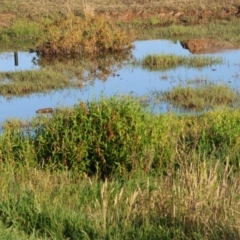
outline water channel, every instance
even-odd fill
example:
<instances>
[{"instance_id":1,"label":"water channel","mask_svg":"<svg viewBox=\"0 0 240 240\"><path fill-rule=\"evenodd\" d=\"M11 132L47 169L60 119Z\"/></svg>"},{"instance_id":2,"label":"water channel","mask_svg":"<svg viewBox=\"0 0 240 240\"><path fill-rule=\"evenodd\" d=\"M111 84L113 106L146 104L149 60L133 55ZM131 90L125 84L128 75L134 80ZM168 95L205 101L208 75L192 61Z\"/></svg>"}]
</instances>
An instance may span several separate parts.
<instances>
[{"instance_id":1,"label":"water channel","mask_svg":"<svg viewBox=\"0 0 240 240\"><path fill-rule=\"evenodd\" d=\"M102 81L96 77L92 82L85 81L83 88L71 88L52 91L45 93L36 93L25 96L0 96L0 104L1 108L0 115L0 123L9 118L19 118L23 119L30 118L36 115L36 110L43 108L52 108L66 106L72 106L78 102L78 100L85 101L100 97L100 95L110 96L118 94L131 94L135 96L144 96L156 90L161 91L169 90L173 87L180 84L184 84L188 81L196 78L210 81L216 83L224 83L235 89L240 88L240 50L226 50L210 54L203 54L223 58L223 64L210 66L202 68L176 67L178 68L162 71L151 71L144 69L138 64L125 64L113 74L107 77L107 81ZM184 56L188 56L192 55L188 50L183 48L179 42L174 42L166 40L149 40L147 41L137 41L133 43L135 47L132 51L133 56L137 62L148 54L174 54ZM37 65L33 60L38 58L37 53L22 52L18 52L18 67L14 59L14 52L2 52L0 55L0 72L37 69L41 70L41 66ZM166 104L162 106L162 112L167 110ZM1 79L0 84L4 84L5 79Z\"/></svg>"}]
</instances>

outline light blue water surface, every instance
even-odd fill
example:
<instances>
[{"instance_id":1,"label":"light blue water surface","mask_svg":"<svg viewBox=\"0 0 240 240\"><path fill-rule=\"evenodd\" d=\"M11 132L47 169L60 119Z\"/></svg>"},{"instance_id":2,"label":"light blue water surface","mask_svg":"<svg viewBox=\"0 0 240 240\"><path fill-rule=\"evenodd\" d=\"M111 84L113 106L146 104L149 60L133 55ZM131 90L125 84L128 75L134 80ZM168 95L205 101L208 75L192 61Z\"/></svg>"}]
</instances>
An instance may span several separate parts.
<instances>
[{"instance_id":1,"label":"light blue water surface","mask_svg":"<svg viewBox=\"0 0 240 240\"><path fill-rule=\"evenodd\" d=\"M36 109L51 107L72 106L78 102L78 100L85 101L100 97L100 95L110 96L118 94L132 94L138 96L143 96L154 90L161 91L168 90L177 85L184 84L189 80L197 78L202 79L206 79L218 83L225 83L235 89L240 88L240 50L225 51L207 55L223 58L224 64L198 69L194 68L182 67L165 71L149 71L139 66L126 65L116 72L117 76L111 76L104 82L98 79L90 84L87 83L82 89L68 89L39 94L33 94L22 97L13 97L9 98L0 96L0 123L9 118L19 118L23 119L30 118L36 115ZM191 55L188 50L182 48L181 43L164 40L149 40L147 41L138 41L134 42L135 47L132 52L134 57L139 61L148 54L175 54L183 56ZM14 65L14 52L5 52L0 54L0 72L7 71L14 71L34 69L39 69L40 67L33 63L33 59L37 57L35 53L19 52L18 57L19 66ZM166 106L163 106L162 111L166 111Z\"/></svg>"}]
</instances>

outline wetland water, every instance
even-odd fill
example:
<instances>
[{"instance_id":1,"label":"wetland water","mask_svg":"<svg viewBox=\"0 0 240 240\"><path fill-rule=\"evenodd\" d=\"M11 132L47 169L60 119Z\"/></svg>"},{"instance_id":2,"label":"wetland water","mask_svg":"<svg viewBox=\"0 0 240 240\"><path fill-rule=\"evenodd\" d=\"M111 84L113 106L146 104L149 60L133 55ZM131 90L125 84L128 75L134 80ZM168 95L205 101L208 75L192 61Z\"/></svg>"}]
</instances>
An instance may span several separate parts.
<instances>
[{"instance_id":1,"label":"wetland water","mask_svg":"<svg viewBox=\"0 0 240 240\"><path fill-rule=\"evenodd\" d=\"M90 100L93 98L97 98L101 95L110 96L118 94L131 94L135 96L143 96L147 95L153 91L161 91L170 90L171 88L180 84L187 84L188 81L196 79L218 83L224 83L235 89L240 88L240 50L225 50L225 51L209 54L201 54L205 56L222 57L224 64L210 66L202 68L178 67L177 68L163 71L151 71L144 69L138 64L127 64L127 62L119 69L114 74L110 74L104 82L96 77L91 81L85 81L84 85L81 89L77 88L64 89L40 93L36 93L18 97L14 96L0 96L0 104L1 108L0 115L0 123L9 118L19 118L24 119L32 117L36 115L36 110L43 108L52 108L66 106L72 106L80 100L83 101ZM150 40L146 41L137 41L133 43L135 47L132 51L133 56L137 62L148 54L174 54L184 56L189 56L193 55L187 49L183 49L180 43L166 40ZM36 63L37 56L36 53L18 52L18 67L14 63L14 52L5 52L0 54L0 72L25 70L42 69ZM164 111L168 110L166 104L163 104L161 109ZM7 79L1 79L0 84L4 84Z\"/></svg>"}]
</instances>

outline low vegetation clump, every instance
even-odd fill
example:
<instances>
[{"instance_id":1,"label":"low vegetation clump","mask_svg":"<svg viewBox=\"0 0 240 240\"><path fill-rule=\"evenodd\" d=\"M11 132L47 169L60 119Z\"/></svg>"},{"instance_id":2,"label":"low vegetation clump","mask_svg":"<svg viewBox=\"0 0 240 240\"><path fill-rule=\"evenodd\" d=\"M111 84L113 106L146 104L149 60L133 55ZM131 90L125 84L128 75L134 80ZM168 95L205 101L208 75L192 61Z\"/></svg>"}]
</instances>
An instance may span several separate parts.
<instances>
[{"instance_id":1,"label":"low vegetation clump","mask_svg":"<svg viewBox=\"0 0 240 240\"><path fill-rule=\"evenodd\" d=\"M37 92L45 92L49 90L59 89L61 88L65 88L71 85L70 79L65 74L58 72L51 70L53 69L47 68L49 69L36 70L32 70L12 72L0 72L0 95L23 95L32 93Z\"/></svg>"},{"instance_id":2,"label":"low vegetation clump","mask_svg":"<svg viewBox=\"0 0 240 240\"><path fill-rule=\"evenodd\" d=\"M133 31L124 31L117 26L116 24L109 20L106 20L103 16L95 17L90 15L86 15L82 17L70 15L69 16L57 21L50 25L47 25L42 36L38 39L38 45L37 50L43 55L74 55L78 54L83 55L95 54L99 55L106 53L121 52L126 51L132 48L133 35Z\"/></svg>"},{"instance_id":3,"label":"low vegetation clump","mask_svg":"<svg viewBox=\"0 0 240 240\"><path fill-rule=\"evenodd\" d=\"M109 99L103 98L97 101L81 102L71 109L57 109L51 116L38 118L32 121L29 129L22 129L21 124L6 122L0 136L1 197L0 204L0 232L9 239L19 236L23 239L92 239L127 239L133 237L137 239L205 239L224 239L240 237L239 206L240 195L239 174L240 113L239 109L231 110L217 110L196 116L171 114L155 115L142 106L136 99L123 97L114 97Z\"/></svg>"},{"instance_id":4,"label":"low vegetation clump","mask_svg":"<svg viewBox=\"0 0 240 240\"><path fill-rule=\"evenodd\" d=\"M240 98L238 92L233 90L228 86L224 85L205 84L196 87L190 86L185 86L187 87L179 86L175 87L168 91L156 94L156 99L163 100L161 101L166 101L171 104L177 107L183 108L187 110L191 110L200 111L205 109L211 109L222 106L229 107L233 107L239 104Z\"/></svg>"},{"instance_id":5,"label":"low vegetation clump","mask_svg":"<svg viewBox=\"0 0 240 240\"><path fill-rule=\"evenodd\" d=\"M141 62L141 65L145 68L151 70L165 70L182 66L198 68L209 66L216 64L220 64L224 61L220 58L199 56L188 57L190 56L179 56L172 54L154 54L152 55L148 55L143 58Z\"/></svg>"},{"instance_id":6,"label":"low vegetation clump","mask_svg":"<svg viewBox=\"0 0 240 240\"><path fill-rule=\"evenodd\" d=\"M174 166L185 158L177 154L186 150L191 152L195 151L206 154L214 151L217 156L221 153L223 158L231 152L232 158L235 150L238 157L237 147L239 127L238 120L239 111L235 110L220 112L205 113L201 116L185 116L179 117L174 114L168 114L154 115L143 107L138 101L129 97L115 98L86 102L81 102L72 109L62 110L57 110L49 117L37 118L32 124L33 130L29 133L6 123L4 132L0 139L0 152L2 161L7 162L11 159L19 163L28 161L29 157L36 166L50 166L57 168L77 169L81 174L90 176L97 174L105 178L114 174L127 175L137 169L147 172L157 169L158 173L165 173ZM235 159L232 163L237 167L239 163ZM33 156L26 156L31 152Z\"/></svg>"}]
</instances>

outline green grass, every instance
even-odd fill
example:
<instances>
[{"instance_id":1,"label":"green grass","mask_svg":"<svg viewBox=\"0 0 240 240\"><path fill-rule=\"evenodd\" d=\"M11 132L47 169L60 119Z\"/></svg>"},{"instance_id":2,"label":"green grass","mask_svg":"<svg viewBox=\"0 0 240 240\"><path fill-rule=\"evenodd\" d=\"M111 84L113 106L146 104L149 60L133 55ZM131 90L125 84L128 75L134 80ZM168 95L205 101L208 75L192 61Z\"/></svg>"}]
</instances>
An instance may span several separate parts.
<instances>
[{"instance_id":1,"label":"green grass","mask_svg":"<svg viewBox=\"0 0 240 240\"><path fill-rule=\"evenodd\" d=\"M143 58L141 62L142 67L151 70L165 70L182 66L198 68L202 68L208 66L214 65L215 64L219 64L223 63L223 62L222 58L218 58L207 56L209 57L199 56L179 56L172 54L154 54L152 55L148 55Z\"/></svg>"},{"instance_id":2,"label":"green grass","mask_svg":"<svg viewBox=\"0 0 240 240\"><path fill-rule=\"evenodd\" d=\"M54 71L50 69L35 70L31 70L15 72L0 72L0 95L23 95L32 93L37 92L45 92L51 90L65 88L71 86L70 79L64 74Z\"/></svg>"},{"instance_id":3,"label":"green grass","mask_svg":"<svg viewBox=\"0 0 240 240\"><path fill-rule=\"evenodd\" d=\"M54 22L55 22L71 13L81 16L87 13L97 16L105 14L106 19L110 12L115 20L117 28L120 25L128 31L133 28L136 34L135 39L157 39L162 38L167 39L186 40L194 38L210 38L219 40L226 42L234 47L239 47L240 41L239 33L240 19L234 16L238 10L237 2L231 1L231 3L224 1L196 1L192 2L186 1L176 4L171 1L156 1L149 3L144 3L146 6L144 13L150 13L152 17L142 18L141 14L129 22L118 20L118 15L124 14L123 12L130 9L134 14L142 10L142 5L132 1L124 2L116 2L112 1L107 3L97 1L85 2L86 1L78 2L74 0L69 2L70 10L64 2L54 2L50 0L46 1L38 1L33 3L32 1L22 1L21 4L12 2L11 3L3 2L1 8L2 13L11 13L16 15L15 19L8 21L5 28L0 29L0 39L2 43L6 42L13 43L15 47L20 40L25 41L31 41L31 48L36 47L37 41L35 40L43 37L44 33L48 34L45 27ZM185 13L180 18L172 16L158 17L157 9L162 10L166 5L167 13L173 12L175 13L183 11ZM208 11L212 11L212 14L205 14ZM114 34L109 36L112 38Z\"/></svg>"},{"instance_id":4,"label":"green grass","mask_svg":"<svg viewBox=\"0 0 240 240\"><path fill-rule=\"evenodd\" d=\"M171 104L176 107L182 108L186 110L191 110L200 111L208 109L213 109L217 107L235 107L239 105L240 100L238 92L225 85L206 84L202 84L194 87L192 86L178 86L173 88L169 91L161 92L155 92L155 96L156 100L161 101L165 101Z\"/></svg>"},{"instance_id":5,"label":"green grass","mask_svg":"<svg viewBox=\"0 0 240 240\"><path fill-rule=\"evenodd\" d=\"M17 168L7 165L1 166L1 184L2 194L0 202L0 217L3 227L12 229L11 233L13 237L20 233L30 237L25 239L174 239L220 239L239 238L239 216L238 212L239 194L239 187L237 183L239 175L223 169L220 164L213 166L208 163L209 159L202 163L191 163L183 165L176 175L154 177L145 175L135 176L128 180L114 180L101 182L94 178L84 179L66 171L53 173L35 169ZM7 230L4 230L6 236Z\"/></svg>"},{"instance_id":6,"label":"green grass","mask_svg":"<svg viewBox=\"0 0 240 240\"><path fill-rule=\"evenodd\" d=\"M232 47L239 47L240 43L240 38L239 34L240 28L240 22L239 18L230 18L232 19L219 21L214 20L209 22L198 24L191 24L186 25L182 23L175 20L168 23L164 23L153 25L145 20L139 20L132 23L132 28L134 28L138 39L164 39L185 40L203 38L209 38L222 41L227 43L227 45L232 44Z\"/></svg>"},{"instance_id":7,"label":"green grass","mask_svg":"<svg viewBox=\"0 0 240 240\"><path fill-rule=\"evenodd\" d=\"M191 153L196 152L207 157L221 156L223 159L230 154L232 155L231 163L234 167L239 167L238 156L238 135L239 131L238 120L239 110L218 110L198 116L192 116L184 115L180 117L174 114L168 114L154 115L145 109L138 100L127 97L109 99L102 98L98 101L82 102L76 105L74 109L58 110L49 117L42 117L35 119L31 125L33 129L29 134L18 128L16 122L13 124L9 123L5 124L5 130L0 139L0 146L1 158L3 162L14 161L21 163L25 163L36 166L59 168L77 169L79 174L92 176L96 174L103 177L116 175L128 176L131 172L140 171L150 172L157 169L158 173L165 173L177 164L182 162L188 156L177 155L186 150Z\"/></svg>"},{"instance_id":8,"label":"green grass","mask_svg":"<svg viewBox=\"0 0 240 240\"><path fill-rule=\"evenodd\" d=\"M217 110L198 116L167 114L155 115L143 108L136 99L115 97L109 99L103 98L98 101L82 102L71 109L58 109L50 117L39 117L31 122L31 133L24 131L17 124L5 123L3 131L0 136L0 166L1 170L0 231L11 239L18 235L24 239L156 239L227 239L240 237L239 206L240 197L239 180L239 156L240 114L239 110Z\"/></svg>"}]
</instances>

